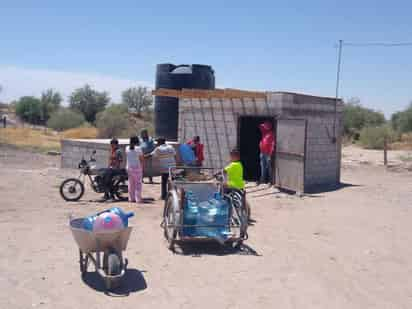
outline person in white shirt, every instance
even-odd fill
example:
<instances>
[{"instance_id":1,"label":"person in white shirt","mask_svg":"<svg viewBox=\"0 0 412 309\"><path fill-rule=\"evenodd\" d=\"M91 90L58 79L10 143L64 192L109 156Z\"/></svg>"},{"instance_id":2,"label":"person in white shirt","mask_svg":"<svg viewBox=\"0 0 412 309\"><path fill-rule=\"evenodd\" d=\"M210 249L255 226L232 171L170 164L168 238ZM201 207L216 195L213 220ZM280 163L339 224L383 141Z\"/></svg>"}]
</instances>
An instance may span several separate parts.
<instances>
[{"instance_id":1,"label":"person in white shirt","mask_svg":"<svg viewBox=\"0 0 412 309\"><path fill-rule=\"evenodd\" d=\"M126 167L128 174L128 184L129 198L129 202L135 202L139 203L142 202L142 186L143 166L143 162L144 158L142 150L139 146L140 142L138 136L134 136L130 138L130 145L126 149L126 157L127 161L126 163Z\"/></svg>"},{"instance_id":2,"label":"person in white shirt","mask_svg":"<svg viewBox=\"0 0 412 309\"><path fill-rule=\"evenodd\" d=\"M146 155L156 157L159 161L160 165L161 181L161 199L165 200L167 196L167 186L169 175L169 169L176 166L176 152L174 148L170 145L166 144L166 138L160 137L156 139L158 145L151 154Z\"/></svg>"}]
</instances>

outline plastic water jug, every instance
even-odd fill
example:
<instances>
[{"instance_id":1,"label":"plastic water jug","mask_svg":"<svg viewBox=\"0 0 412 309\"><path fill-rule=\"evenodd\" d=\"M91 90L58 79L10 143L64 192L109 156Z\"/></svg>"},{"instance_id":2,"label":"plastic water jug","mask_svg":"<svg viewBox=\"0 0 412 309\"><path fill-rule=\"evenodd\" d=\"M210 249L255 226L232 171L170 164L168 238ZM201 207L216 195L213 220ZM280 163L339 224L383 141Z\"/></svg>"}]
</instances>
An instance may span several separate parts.
<instances>
[{"instance_id":1,"label":"plastic water jug","mask_svg":"<svg viewBox=\"0 0 412 309\"><path fill-rule=\"evenodd\" d=\"M84 218L82 227L86 230L91 231L93 230L93 225L97 217L97 215L94 215Z\"/></svg>"},{"instance_id":2,"label":"plastic water jug","mask_svg":"<svg viewBox=\"0 0 412 309\"><path fill-rule=\"evenodd\" d=\"M116 214L122 219L124 227L128 227L128 219L134 216L134 213L132 212L128 212L128 213L123 211L122 209L117 207L112 207L114 208L110 208L109 211Z\"/></svg>"},{"instance_id":3,"label":"plastic water jug","mask_svg":"<svg viewBox=\"0 0 412 309\"><path fill-rule=\"evenodd\" d=\"M124 227L128 227L128 220L129 218L134 216L134 213L132 212L127 213L122 210L123 209L116 207L112 207L114 208L111 208L85 218L83 222L83 229L90 231L93 231L93 227L96 220L99 215L105 213L112 213L118 215L121 219Z\"/></svg>"},{"instance_id":4,"label":"plastic water jug","mask_svg":"<svg viewBox=\"0 0 412 309\"><path fill-rule=\"evenodd\" d=\"M118 215L112 212L104 212L97 216L94 222L93 227L93 231L96 232L107 232L111 231L120 230L124 228L124 225L121 217Z\"/></svg>"},{"instance_id":5,"label":"plastic water jug","mask_svg":"<svg viewBox=\"0 0 412 309\"><path fill-rule=\"evenodd\" d=\"M190 191L189 190L186 194L186 202L184 206L184 217L183 224L186 225L196 225L198 221L199 211L197 200L194 194ZM184 227L183 230L183 234L186 236L195 236L196 234L196 227Z\"/></svg>"}]
</instances>

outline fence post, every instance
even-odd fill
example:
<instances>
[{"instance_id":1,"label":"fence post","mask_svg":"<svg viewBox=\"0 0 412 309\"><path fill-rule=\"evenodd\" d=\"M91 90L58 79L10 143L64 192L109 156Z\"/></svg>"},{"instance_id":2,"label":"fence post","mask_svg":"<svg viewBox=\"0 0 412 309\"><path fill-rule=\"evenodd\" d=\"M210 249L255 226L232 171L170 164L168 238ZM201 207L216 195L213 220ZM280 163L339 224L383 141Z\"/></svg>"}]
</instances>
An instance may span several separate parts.
<instances>
[{"instance_id":1,"label":"fence post","mask_svg":"<svg viewBox=\"0 0 412 309\"><path fill-rule=\"evenodd\" d=\"M388 162L387 157L387 137L384 137L384 166L387 166Z\"/></svg>"}]
</instances>

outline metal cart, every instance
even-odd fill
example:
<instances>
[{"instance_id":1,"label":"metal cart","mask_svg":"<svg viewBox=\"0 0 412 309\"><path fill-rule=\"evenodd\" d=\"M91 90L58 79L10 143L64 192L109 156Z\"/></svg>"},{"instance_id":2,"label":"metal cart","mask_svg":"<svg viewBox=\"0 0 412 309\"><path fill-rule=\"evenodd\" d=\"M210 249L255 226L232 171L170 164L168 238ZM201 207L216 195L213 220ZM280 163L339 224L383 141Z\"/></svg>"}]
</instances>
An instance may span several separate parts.
<instances>
[{"instance_id":1,"label":"metal cart","mask_svg":"<svg viewBox=\"0 0 412 309\"><path fill-rule=\"evenodd\" d=\"M169 170L168 194L164 208L162 225L165 237L167 239L170 250L174 251L176 244L182 241L215 240L224 245L241 245L243 240L247 239L248 215L244 193L239 191L233 190L227 192L224 188L224 179L222 170L212 168L176 167ZM185 213L185 206L187 202L187 196L188 192L193 193L197 198L199 202L208 201L217 191L228 204L229 209L227 219L224 224L199 224L189 225L184 223ZM185 231L189 228L214 229L223 227L228 234L223 238L189 234Z\"/></svg>"}]
</instances>

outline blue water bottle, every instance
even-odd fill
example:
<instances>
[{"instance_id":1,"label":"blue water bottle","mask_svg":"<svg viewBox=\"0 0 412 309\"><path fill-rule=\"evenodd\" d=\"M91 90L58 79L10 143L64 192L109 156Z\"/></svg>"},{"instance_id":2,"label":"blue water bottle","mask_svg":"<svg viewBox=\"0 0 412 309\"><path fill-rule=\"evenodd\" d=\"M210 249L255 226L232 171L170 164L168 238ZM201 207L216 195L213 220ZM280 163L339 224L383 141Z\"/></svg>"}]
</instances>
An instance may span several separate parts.
<instances>
[{"instance_id":1,"label":"blue water bottle","mask_svg":"<svg viewBox=\"0 0 412 309\"><path fill-rule=\"evenodd\" d=\"M134 216L134 213L132 212L127 212L129 213L124 212L121 208L115 207L111 208L110 207L109 211L116 214L122 219L124 227L128 227L128 219Z\"/></svg>"},{"instance_id":2,"label":"blue water bottle","mask_svg":"<svg viewBox=\"0 0 412 309\"><path fill-rule=\"evenodd\" d=\"M190 225L192 227L184 227L183 230L183 234L186 236L195 236L196 234L196 227L193 226L196 225L199 212L199 208L196 201L195 195L190 191L189 190L186 194L186 200L184 212L184 219L183 223L186 225Z\"/></svg>"},{"instance_id":3,"label":"blue water bottle","mask_svg":"<svg viewBox=\"0 0 412 309\"><path fill-rule=\"evenodd\" d=\"M97 215L91 215L93 216L89 216L85 218L84 218L82 226L84 230L93 231L93 225L97 217Z\"/></svg>"}]
</instances>

